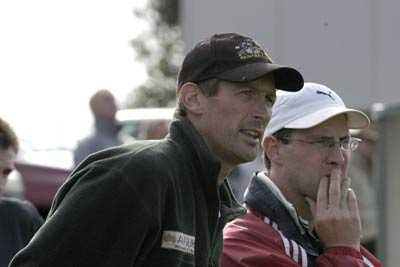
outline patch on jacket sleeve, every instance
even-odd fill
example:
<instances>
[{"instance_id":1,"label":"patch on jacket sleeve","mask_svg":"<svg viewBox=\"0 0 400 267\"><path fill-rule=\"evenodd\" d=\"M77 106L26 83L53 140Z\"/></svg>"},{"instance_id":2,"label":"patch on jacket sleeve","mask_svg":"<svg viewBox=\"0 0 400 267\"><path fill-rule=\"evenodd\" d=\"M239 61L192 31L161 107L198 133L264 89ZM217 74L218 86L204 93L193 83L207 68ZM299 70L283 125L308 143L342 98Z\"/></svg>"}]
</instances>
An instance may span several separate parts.
<instances>
[{"instance_id":1,"label":"patch on jacket sleeve","mask_svg":"<svg viewBox=\"0 0 400 267\"><path fill-rule=\"evenodd\" d=\"M194 255L195 239L195 237L193 236L188 235L181 232L173 231L163 231L161 246L163 248L176 250L193 255Z\"/></svg>"}]
</instances>

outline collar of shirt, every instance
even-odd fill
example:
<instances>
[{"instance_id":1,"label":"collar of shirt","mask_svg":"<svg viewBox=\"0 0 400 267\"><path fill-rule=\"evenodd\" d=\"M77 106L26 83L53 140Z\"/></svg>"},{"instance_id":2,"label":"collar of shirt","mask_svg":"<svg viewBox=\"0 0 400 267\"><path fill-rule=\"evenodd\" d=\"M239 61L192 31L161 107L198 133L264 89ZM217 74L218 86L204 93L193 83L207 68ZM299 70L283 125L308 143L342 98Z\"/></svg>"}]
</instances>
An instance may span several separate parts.
<instances>
[{"instance_id":1,"label":"collar of shirt","mask_svg":"<svg viewBox=\"0 0 400 267\"><path fill-rule=\"evenodd\" d=\"M258 177L262 179L262 180L265 184L271 191L274 195L284 206L286 208L300 230L303 235L306 231L314 237L312 233L312 228L309 222L299 216L293 204L287 200L285 196L283 195L281 191L274 183L266 174L265 172L260 172L259 174L258 172Z\"/></svg>"}]
</instances>

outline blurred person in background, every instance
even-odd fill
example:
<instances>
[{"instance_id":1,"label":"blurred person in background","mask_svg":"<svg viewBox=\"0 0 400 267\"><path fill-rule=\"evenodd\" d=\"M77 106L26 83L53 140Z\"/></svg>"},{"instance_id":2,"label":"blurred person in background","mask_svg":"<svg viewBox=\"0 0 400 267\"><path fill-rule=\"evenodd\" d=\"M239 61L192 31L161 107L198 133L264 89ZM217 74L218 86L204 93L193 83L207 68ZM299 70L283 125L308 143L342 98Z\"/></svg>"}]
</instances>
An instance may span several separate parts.
<instances>
[{"instance_id":1,"label":"blurred person in background","mask_svg":"<svg viewBox=\"0 0 400 267\"><path fill-rule=\"evenodd\" d=\"M119 135L120 128L116 120L117 105L113 95L109 90L103 89L98 91L90 98L89 105L94 118L94 129L91 134L79 142L74 151L74 165L76 166L85 158L92 153L114 146L121 145L123 142Z\"/></svg>"},{"instance_id":2,"label":"blurred person in background","mask_svg":"<svg viewBox=\"0 0 400 267\"><path fill-rule=\"evenodd\" d=\"M361 140L351 136L349 129L363 129L369 127L369 118L361 111L347 108L340 97L332 90L323 85L314 83L305 83L303 89L297 92L279 95L272 109L271 119L265 130L263 144L266 171L258 172L251 181L245 195L247 213L226 226L224 230L224 247L221 259L222 267L297 266L335 266L374 267L381 266L379 261L360 244L362 232L359 212L356 196L350 186L351 180L347 172L351 152L356 149Z\"/></svg>"},{"instance_id":3,"label":"blurred person in background","mask_svg":"<svg viewBox=\"0 0 400 267\"><path fill-rule=\"evenodd\" d=\"M357 150L352 153L349 165L348 176L352 178L352 187L357 195L363 232L361 242L368 250L375 254L376 250L376 242L378 234L377 217L377 204L375 182L373 179L373 167L375 163L375 148L378 136L376 131L372 123L372 127L365 129L355 130L351 132L353 136L357 137L363 140L360 144Z\"/></svg>"},{"instance_id":4,"label":"blurred person in background","mask_svg":"<svg viewBox=\"0 0 400 267\"><path fill-rule=\"evenodd\" d=\"M269 119L270 109L275 99L276 88L295 91L303 87L303 79L300 73L295 69L274 64L264 50L250 37L232 33L214 35L198 43L185 57L178 75L176 112L166 138L159 140L136 141L128 145L105 150L91 155L78 166L57 193L46 222L32 241L15 256L10 266L138 266L198 267L217 266L222 248L222 229L227 222L242 214L244 210L234 199L228 183L225 178L238 164L254 160L258 153L264 128Z\"/></svg>"},{"instance_id":5,"label":"blurred person in background","mask_svg":"<svg viewBox=\"0 0 400 267\"><path fill-rule=\"evenodd\" d=\"M34 206L30 202L3 196L4 190L7 183L8 177L15 168L15 162L19 147L18 140L16 135L13 130L7 122L0 118L0 267L6 267L9 263L14 255L28 243L38 229L42 225L43 220Z\"/></svg>"}]
</instances>

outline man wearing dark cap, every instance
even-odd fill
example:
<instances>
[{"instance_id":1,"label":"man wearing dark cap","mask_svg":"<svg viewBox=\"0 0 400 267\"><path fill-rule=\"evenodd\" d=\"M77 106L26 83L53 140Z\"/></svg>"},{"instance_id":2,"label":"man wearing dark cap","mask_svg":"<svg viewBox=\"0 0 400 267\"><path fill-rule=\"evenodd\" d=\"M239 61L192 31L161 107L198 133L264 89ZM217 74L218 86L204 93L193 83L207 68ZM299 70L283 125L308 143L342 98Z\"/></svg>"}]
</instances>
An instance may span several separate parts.
<instances>
[{"instance_id":1,"label":"man wearing dark cap","mask_svg":"<svg viewBox=\"0 0 400 267\"><path fill-rule=\"evenodd\" d=\"M258 152L264 128L269 119L269 112L275 97L275 88L296 91L303 87L303 78L295 69L274 64L264 50L249 37L229 33L215 35L197 45L186 55L178 77L176 114L165 139L157 141L141 141L125 146L110 149L91 155L75 170L57 193L47 221L29 245L14 258L11 266L202 266L218 266L218 260L222 247L222 228L226 223L245 212L234 200L225 178L236 165L253 160Z\"/></svg>"}]
</instances>

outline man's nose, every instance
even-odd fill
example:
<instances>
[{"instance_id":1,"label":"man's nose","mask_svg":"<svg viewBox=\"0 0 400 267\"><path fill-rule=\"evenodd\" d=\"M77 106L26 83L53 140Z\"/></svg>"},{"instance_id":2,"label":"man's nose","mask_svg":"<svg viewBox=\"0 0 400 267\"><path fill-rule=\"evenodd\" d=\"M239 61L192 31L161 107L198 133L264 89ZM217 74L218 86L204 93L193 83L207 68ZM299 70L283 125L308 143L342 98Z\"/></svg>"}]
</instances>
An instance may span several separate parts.
<instances>
[{"instance_id":1,"label":"man's nose","mask_svg":"<svg viewBox=\"0 0 400 267\"><path fill-rule=\"evenodd\" d=\"M265 101L256 101L258 102L254 104L253 109L253 117L259 120L264 122L266 124L268 121L271 115L271 107L265 104Z\"/></svg>"},{"instance_id":2,"label":"man's nose","mask_svg":"<svg viewBox=\"0 0 400 267\"><path fill-rule=\"evenodd\" d=\"M341 148L339 143L338 143L333 147L331 148L329 153L328 160L330 164L339 165L341 165L345 163L347 155L348 152L344 150Z\"/></svg>"}]
</instances>

